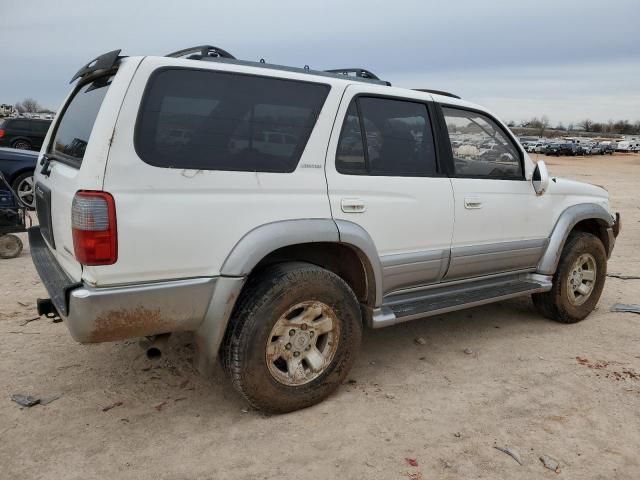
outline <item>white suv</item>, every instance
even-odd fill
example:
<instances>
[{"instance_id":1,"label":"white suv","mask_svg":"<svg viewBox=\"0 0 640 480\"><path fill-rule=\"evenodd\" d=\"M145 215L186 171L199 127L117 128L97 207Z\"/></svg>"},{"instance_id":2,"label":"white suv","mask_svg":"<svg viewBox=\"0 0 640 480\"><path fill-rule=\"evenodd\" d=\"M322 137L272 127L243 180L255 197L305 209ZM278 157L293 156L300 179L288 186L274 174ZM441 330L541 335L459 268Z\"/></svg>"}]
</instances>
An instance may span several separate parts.
<instances>
[{"instance_id":1,"label":"white suv","mask_svg":"<svg viewBox=\"0 0 640 480\"><path fill-rule=\"evenodd\" d=\"M62 106L44 143L36 173L39 226L29 230L33 260L51 298L39 301L39 313L63 317L74 338L81 342L100 342L186 331L194 331L202 370L219 356L234 385L255 408L282 413L311 405L325 398L343 381L354 361L364 327L379 327L532 293L535 304L545 316L567 324L583 319L594 309L604 286L607 261L619 230L619 218L610 212L607 192L600 187L549 177L542 161L535 165L506 126L486 110L444 92L395 88L362 69L325 72L237 60L220 48L205 46L161 57L121 57L118 50L96 58L76 74L77 85Z\"/></svg>"}]
</instances>

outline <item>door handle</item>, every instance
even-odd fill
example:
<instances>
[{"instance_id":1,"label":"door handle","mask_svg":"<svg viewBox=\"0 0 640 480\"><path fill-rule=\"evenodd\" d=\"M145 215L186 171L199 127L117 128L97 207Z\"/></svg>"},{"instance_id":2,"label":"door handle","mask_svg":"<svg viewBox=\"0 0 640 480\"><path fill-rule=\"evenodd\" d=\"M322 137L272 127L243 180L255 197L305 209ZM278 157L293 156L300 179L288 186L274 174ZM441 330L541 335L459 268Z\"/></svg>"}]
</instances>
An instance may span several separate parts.
<instances>
[{"instance_id":1,"label":"door handle","mask_svg":"<svg viewBox=\"0 0 640 480\"><path fill-rule=\"evenodd\" d=\"M465 197L464 200L464 205L466 209L478 209L482 208L482 202L480 198L478 197Z\"/></svg>"},{"instance_id":2,"label":"door handle","mask_svg":"<svg viewBox=\"0 0 640 480\"><path fill-rule=\"evenodd\" d=\"M345 198L341 200L341 210L345 213L362 213L366 211L366 207L364 202L360 199L354 198Z\"/></svg>"}]
</instances>

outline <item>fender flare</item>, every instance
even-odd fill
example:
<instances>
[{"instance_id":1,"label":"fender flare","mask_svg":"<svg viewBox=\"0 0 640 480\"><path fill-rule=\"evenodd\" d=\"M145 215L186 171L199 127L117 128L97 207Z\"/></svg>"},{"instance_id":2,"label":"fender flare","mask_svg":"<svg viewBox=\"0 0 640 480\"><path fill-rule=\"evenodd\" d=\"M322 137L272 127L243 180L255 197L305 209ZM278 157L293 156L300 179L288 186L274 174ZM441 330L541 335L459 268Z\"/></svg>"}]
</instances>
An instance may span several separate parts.
<instances>
[{"instance_id":1,"label":"fender flare","mask_svg":"<svg viewBox=\"0 0 640 480\"><path fill-rule=\"evenodd\" d=\"M355 249L358 254L368 262L374 278L375 292L375 307L379 306L382 302L382 269L376 247L369 234L360 226L352 222L327 218L318 218L314 219L297 219L278 221L261 225L247 232L235 245L223 263L220 272L221 276L242 277L249 275L255 266L265 257L276 250L285 247L300 244L321 242L332 243L340 243ZM369 270L365 264L365 270L368 276Z\"/></svg>"},{"instance_id":2,"label":"fender flare","mask_svg":"<svg viewBox=\"0 0 640 480\"><path fill-rule=\"evenodd\" d=\"M564 210L560 215L549 238L547 249L539 261L537 269L537 273L548 275L554 275L564 246L569 234L576 224L584 220L593 219L606 224L607 228L612 227L614 220L609 212L602 205L591 203L588 203L571 206Z\"/></svg>"}]
</instances>

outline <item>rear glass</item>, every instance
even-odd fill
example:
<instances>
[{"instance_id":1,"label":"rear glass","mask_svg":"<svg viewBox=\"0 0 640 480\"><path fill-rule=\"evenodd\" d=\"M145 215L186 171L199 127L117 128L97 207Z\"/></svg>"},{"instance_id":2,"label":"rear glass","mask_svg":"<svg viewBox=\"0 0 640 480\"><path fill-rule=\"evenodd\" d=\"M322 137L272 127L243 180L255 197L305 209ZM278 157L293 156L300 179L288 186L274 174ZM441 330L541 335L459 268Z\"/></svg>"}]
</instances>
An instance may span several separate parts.
<instances>
[{"instance_id":1,"label":"rear glass","mask_svg":"<svg viewBox=\"0 0 640 480\"><path fill-rule=\"evenodd\" d=\"M67 105L62 117L57 126L53 143L52 151L57 156L68 159L78 164L82 162L91 133L102 102L110 84L111 77L97 80L80 88Z\"/></svg>"},{"instance_id":2,"label":"rear glass","mask_svg":"<svg viewBox=\"0 0 640 480\"><path fill-rule=\"evenodd\" d=\"M168 69L159 71L151 79L144 98L136 128L136 149L143 161L157 167L190 169L271 172L292 172L296 168L329 90L327 85L249 75L186 69Z\"/></svg>"}]
</instances>

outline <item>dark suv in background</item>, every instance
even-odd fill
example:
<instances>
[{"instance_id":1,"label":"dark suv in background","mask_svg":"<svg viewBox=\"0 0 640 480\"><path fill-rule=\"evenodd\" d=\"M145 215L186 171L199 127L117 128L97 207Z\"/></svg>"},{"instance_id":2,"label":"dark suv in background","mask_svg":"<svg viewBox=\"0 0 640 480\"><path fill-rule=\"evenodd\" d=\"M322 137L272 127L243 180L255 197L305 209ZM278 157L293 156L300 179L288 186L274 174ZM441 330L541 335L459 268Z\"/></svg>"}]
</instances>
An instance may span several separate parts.
<instances>
[{"instance_id":1,"label":"dark suv in background","mask_svg":"<svg viewBox=\"0 0 640 480\"><path fill-rule=\"evenodd\" d=\"M8 147L27 150L39 150L43 142L52 120L31 119L25 118L10 118L8 119L0 120L0 147Z\"/></svg>"}]
</instances>

